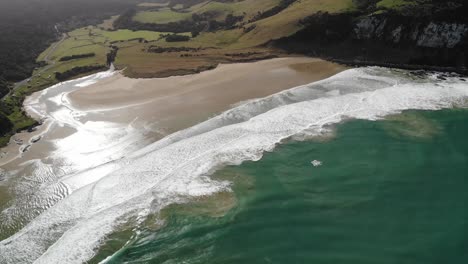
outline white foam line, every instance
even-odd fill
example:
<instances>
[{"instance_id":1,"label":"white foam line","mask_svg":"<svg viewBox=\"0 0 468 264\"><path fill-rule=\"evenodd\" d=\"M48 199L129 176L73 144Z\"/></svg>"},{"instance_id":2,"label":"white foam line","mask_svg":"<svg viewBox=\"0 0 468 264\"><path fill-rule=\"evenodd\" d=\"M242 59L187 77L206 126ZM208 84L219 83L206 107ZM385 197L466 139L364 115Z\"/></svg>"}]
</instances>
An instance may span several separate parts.
<instances>
[{"instance_id":1,"label":"white foam line","mask_svg":"<svg viewBox=\"0 0 468 264\"><path fill-rule=\"evenodd\" d=\"M74 80L61 83L53 86L45 90L38 96L34 97L33 104L28 105L28 109L58 124L62 126L67 126L76 130L73 134L63 139L55 140L54 144L57 149L51 156L61 160L65 159L69 166L74 164L75 170L82 170L102 164L106 163L111 160L120 158L128 147L140 139L141 133L135 129L132 128L132 124L128 125L120 125L115 123L95 122L89 121L85 123L81 122L79 118L86 115L86 112L81 111L72 106L68 98L68 94L91 84L99 80L112 76L116 72L112 70L95 74ZM47 104L47 101L55 103L52 105ZM65 154L64 158L60 157Z\"/></svg>"},{"instance_id":2,"label":"white foam line","mask_svg":"<svg viewBox=\"0 0 468 264\"><path fill-rule=\"evenodd\" d=\"M297 89L252 103L247 103L251 109L244 105L221 116L228 119L217 118L151 145L118 163L118 169L93 182L90 176L88 183L39 216L19 232L10 238L0 242L0 263L47 263L81 263L91 258L104 237L109 234L121 223L133 216L156 212L168 204L182 202L191 197L207 195L227 189L230 183L213 181L206 176L218 168L227 165L236 165L248 160L259 160L265 151L272 150L280 141L308 130L312 133L320 132L324 125L337 123L349 118L376 120L390 114L412 109L433 110L448 108L468 98L468 86L453 79L435 84L431 82L421 83L380 68L350 70L328 81ZM351 90L340 89L345 94L320 98L316 97L343 86L344 82ZM313 99L301 101L302 96ZM74 181L72 176L66 181ZM326 89L321 86L334 86Z\"/></svg>"},{"instance_id":3,"label":"white foam line","mask_svg":"<svg viewBox=\"0 0 468 264\"><path fill-rule=\"evenodd\" d=\"M46 121L40 128L42 130L37 136L41 137L51 129L54 125L66 125L77 130L73 134L63 139L49 141L56 147L52 153L43 159L44 163L52 163L57 171L62 171L65 173L71 173L106 163L110 160L121 158L127 149L133 149L130 146L139 140L139 132L130 126L107 123L91 122L83 123L77 118L82 112L77 111L69 105L66 96L68 92L73 91L90 84L89 80L96 81L114 75L113 70L99 73L69 81L60 83L26 98L24 107L29 114ZM18 151L15 156L6 161L1 162L5 164L22 156L22 151L29 146L26 145L18 147ZM38 195L45 195L44 190L48 190L45 183L40 189L36 188ZM17 212L27 215L28 211L18 207ZM32 175L40 175L41 171L33 171ZM7 211L10 207L0 211L0 215ZM29 144L33 147L32 136L29 140ZM87 178L83 177L83 184L86 184ZM15 200L21 200L25 197L19 196ZM92 175L97 175L90 172L86 173L81 174ZM22 204L24 201L14 201ZM25 222L27 217L25 217L22 222ZM50 193L50 197L56 194ZM98 172L103 173L101 168ZM73 181L74 186L78 184ZM96 154L91 152L96 150ZM65 153L65 157L60 154ZM27 202L34 203L34 201L28 201ZM43 208L48 207L44 204ZM21 181L17 184L23 184ZM49 103L51 100L53 104Z\"/></svg>"}]
</instances>

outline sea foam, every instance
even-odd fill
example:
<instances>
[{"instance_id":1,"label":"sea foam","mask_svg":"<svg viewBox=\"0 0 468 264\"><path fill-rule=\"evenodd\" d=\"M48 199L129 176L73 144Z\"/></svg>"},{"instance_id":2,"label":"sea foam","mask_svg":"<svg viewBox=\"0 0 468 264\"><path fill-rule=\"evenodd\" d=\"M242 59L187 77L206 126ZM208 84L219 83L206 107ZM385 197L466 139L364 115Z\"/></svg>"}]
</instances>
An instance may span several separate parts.
<instances>
[{"instance_id":1,"label":"sea foam","mask_svg":"<svg viewBox=\"0 0 468 264\"><path fill-rule=\"evenodd\" d=\"M0 263L81 263L91 258L104 238L113 232L118 225L133 217L156 212L168 204L185 202L192 197L208 195L222 191L229 191L229 182L214 181L208 177L214 170L227 165L236 165L248 160L255 161L260 159L265 151L271 151L281 141L302 133L320 134L327 125L335 124L349 118L376 120L388 115L411 109L436 110L464 104L468 95L468 85L455 78L439 81L430 77L423 80L414 78L403 71L395 71L376 67L349 70L323 81L295 88L266 98L250 101L198 125L171 135L109 165L104 169L105 175L94 180L88 176L85 184L76 187L80 174L72 175L63 180L64 184L75 182L75 187L71 194L40 215L15 235L0 243Z\"/></svg>"},{"instance_id":2,"label":"sea foam","mask_svg":"<svg viewBox=\"0 0 468 264\"><path fill-rule=\"evenodd\" d=\"M60 83L37 93L25 100L25 107L28 112L36 117L45 121L41 129L43 130L39 135L42 140L39 144L46 142L53 147L50 154L43 156L39 159L32 159L28 162L19 165L18 170L9 173L18 177L9 189L15 193L14 197L0 212L0 233L4 235L19 229L29 222L38 215L77 189L104 176L111 166L102 165L123 157L129 151L140 148L144 141L141 137L142 129L136 129L133 123L127 124L120 124L108 122L86 121L87 113L74 109L67 98L67 94L74 91L115 74L113 69L74 80ZM59 130L65 134L58 138L46 136L57 131L56 127L66 127L68 128ZM24 149L28 148L34 143L30 143L19 147ZM74 175L73 179L65 183L65 179L72 177Z\"/></svg>"}]
</instances>

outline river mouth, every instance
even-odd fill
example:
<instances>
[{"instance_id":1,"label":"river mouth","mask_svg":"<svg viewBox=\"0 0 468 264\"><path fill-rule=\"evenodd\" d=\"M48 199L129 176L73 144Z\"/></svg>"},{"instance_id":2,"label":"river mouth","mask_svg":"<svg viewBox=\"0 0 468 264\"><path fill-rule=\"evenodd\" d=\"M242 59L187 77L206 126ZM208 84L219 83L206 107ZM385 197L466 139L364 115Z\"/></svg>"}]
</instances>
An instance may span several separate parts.
<instances>
[{"instance_id":1,"label":"river mouth","mask_svg":"<svg viewBox=\"0 0 468 264\"><path fill-rule=\"evenodd\" d=\"M443 81L429 75L425 78L416 78L408 72L382 68L372 67L345 71L325 80L287 90L262 98L245 101L205 121L168 135L157 141L146 135L155 131L135 120L123 127L86 118L88 109L72 106L66 97L52 94L52 103L66 105L65 110L56 111L51 116L65 127L78 130L64 141L54 142L56 147L66 153L60 163L65 169L62 177L54 178L56 167L30 164L45 172L41 179L55 184L40 184L47 187L37 189L33 196L47 207L35 208L31 221L12 236L0 242L1 253L4 263L15 263L35 260L39 263L56 263L59 259L68 263L78 263L91 259L104 239L127 223L137 227L168 206L187 204L198 199L210 204L206 197L220 195L223 209L211 216L223 217L237 202L225 195L232 192L232 180L209 177L216 171L226 166L261 160L264 153L272 151L276 146L293 138L329 138L330 126L352 119L377 120L407 110L438 110L463 105L468 95L467 85L455 77ZM98 139L90 145L83 145L82 139L93 136ZM49 200L51 191L58 193L54 200ZM12 209L2 210L2 216L6 217ZM318 158L315 164L319 167L323 164ZM274 70L275 74L292 72ZM24 185L24 190L29 189L30 185ZM123 108L112 106L119 111ZM108 158L103 164L102 157ZM107 112L111 108L102 108ZM28 246L19 247L20 243Z\"/></svg>"}]
</instances>

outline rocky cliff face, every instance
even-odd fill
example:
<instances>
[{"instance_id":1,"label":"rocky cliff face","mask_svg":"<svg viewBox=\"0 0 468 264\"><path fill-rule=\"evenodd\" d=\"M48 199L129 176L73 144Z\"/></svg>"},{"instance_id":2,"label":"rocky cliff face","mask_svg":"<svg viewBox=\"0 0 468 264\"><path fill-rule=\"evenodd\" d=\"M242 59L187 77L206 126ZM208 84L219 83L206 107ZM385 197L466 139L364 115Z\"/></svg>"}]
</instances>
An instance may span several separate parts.
<instances>
[{"instance_id":1,"label":"rocky cliff face","mask_svg":"<svg viewBox=\"0 0 468 264\"><path fill-rule=\"evenodd\" d=\"M288 50L306 53L316 56L327 57L340 60L371 64L401 66L441 67L465 73L468 60L468 22L428 17L412 17L386 13L382 14L364 15L360 13L332 14L318 13L302 21L304 28L293 36L276 41L275 45Z\"/></svg>"},{"instance_id":2,"label":"rocky cliff face","mask_svg":"<svg viewBox=\"0 0 468 264\"><path fill-rule=\"evenodd\" d=\"M468 30L468 25L464 24L446 23L436 23L432 22L425 26L422 32L414 31L414 39L417 43L418 46L426 47L439 48L453 48L461 43L466 38Z\"/></svg>"},{"instance_id":3,"label":"rocky cliff face","mask_svg":"<svg viewBox=\"0 0 468 264\"><path fill-rule=\"evenodd\" d=\"M437 22L431 21L424 22L420 21L413 21L416 23L408 23L398 22L397 17L377 16L370 16L359 19L355 23L353 33L355 39L362 40L378 40L397 44L403 41L412 43L418 47L439 48L447 48L451 49L461 44L467 38L468 32L468 25L460 23Z\"/></svg>"}]
</instances>

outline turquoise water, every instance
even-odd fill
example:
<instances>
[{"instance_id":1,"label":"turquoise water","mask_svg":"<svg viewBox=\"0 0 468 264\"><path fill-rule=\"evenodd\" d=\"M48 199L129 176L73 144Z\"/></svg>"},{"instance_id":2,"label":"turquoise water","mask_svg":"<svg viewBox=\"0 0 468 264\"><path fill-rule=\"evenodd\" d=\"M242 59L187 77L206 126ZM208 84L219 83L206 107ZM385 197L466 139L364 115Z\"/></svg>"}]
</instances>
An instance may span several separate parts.
<instances>
[{"instance_id":1,"label":"turquoise water","mask_svg":"<svg viewBox=\"0 0 468 264\"><path fill-rule=\"evenodd\" d=\"M325 141L292 142L282 145L258 162L249 162L237 167L229 167L217 173L214 177L233 180L234 195L225 194L186 205L173 206L162 213L165 223L161 228L147 226L107 263L358 263L403 264L468 263L468 110L451 110L434 112L407 112L402 115L376 122L357 120L340 125L334 137ZM311 166L311 160L320 160L324 164L319 167Z\"/></svg>"}]
</instances>

